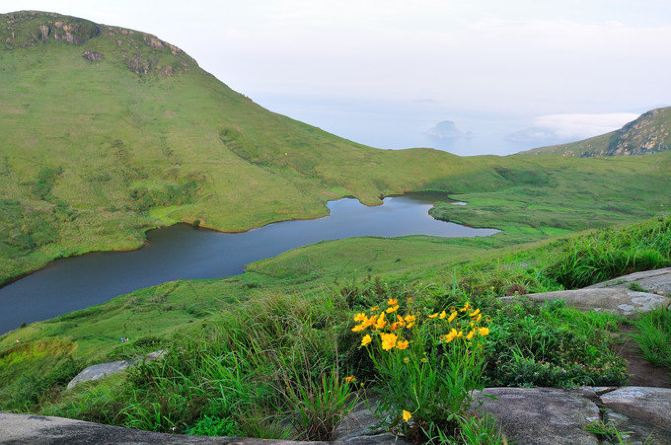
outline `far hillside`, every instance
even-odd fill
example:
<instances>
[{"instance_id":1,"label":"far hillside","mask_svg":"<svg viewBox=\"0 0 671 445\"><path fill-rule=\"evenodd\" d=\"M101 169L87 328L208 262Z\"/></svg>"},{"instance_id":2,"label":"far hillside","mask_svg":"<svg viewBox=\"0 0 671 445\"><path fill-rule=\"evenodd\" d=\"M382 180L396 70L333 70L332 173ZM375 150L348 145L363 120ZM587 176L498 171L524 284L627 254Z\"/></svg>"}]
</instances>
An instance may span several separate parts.
<instances>
[{"instance_id":1,"label":"far hillside","mask_svg":"<svg viewBox=\"0 0 671 445\"><path fill-rule=\"evenodd\" d=\"M538 148L528 151L528 153L545 154L560 154L566 156L590 157L597 156L623 156L647 154L671 150L671 106L648 111L635 120L618 130L581 141L565 144Z\"/></svg>"}]
</instances>

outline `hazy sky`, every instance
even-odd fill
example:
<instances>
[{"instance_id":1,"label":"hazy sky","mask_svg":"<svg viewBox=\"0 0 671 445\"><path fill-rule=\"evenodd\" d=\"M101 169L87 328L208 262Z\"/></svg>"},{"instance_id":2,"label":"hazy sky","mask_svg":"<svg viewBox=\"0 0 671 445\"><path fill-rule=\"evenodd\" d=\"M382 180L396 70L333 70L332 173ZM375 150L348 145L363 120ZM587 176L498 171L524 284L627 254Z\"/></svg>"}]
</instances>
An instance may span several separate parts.
<instances>
[{"instance_id":1,"label":"hazy sky","mask_svg":"<svg viewBox=\"0 0 671 445\"><path fill-rule=\"evenodd\" d=\"M194 57L203 68L262 105L351 139L382 148L433 146L462 154L507 153L535 146L578 139L615 129L648 109L671 104L671 0L378 0L229 0L155 1L133 0L98 1L86 0L1 0L0 12L30 9L54 11L87 18L97 22L147 31L180 47Z\"/></svg>"}]
</instances>

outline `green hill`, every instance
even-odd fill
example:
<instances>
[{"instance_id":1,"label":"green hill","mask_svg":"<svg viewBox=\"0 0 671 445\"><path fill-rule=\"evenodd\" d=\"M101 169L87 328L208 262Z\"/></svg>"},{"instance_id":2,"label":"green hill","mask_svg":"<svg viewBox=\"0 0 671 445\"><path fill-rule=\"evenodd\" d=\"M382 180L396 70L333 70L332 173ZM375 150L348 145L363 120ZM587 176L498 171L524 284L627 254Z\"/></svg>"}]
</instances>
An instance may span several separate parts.
<instances>
[{"instance_id":1,"label":"green hill","mask_svg":"<svg viewBox=\"0 0 671 445\"><path fill-rule=\"evenodd\" d=\"M609 133L577 142L533 149L527 153L558 154L566 156L592 157L597 156L621 156L647 154L671 150L671 106L648 111L635 120L627 124L620 129Z\"/></svg>"},{"instance_id":2,"label":"green hill","mask_svg":"<svg viewBox=\"0 0 671 445\"><path fill-rule=\"evenodd\" d=\"M533 227L564 227L566 218L580 218L574 202L586 210L599 207L599 219L582 218L581 227L648 216L664 208L668 199L645 191L667 188L669 158L603 163L549 156L461 157L431 149L381 150L363 146L262 108L199 68L195 61L178 48L151 35L51 13L21 12L0 15L0 167L0 283L42 266L53 259L92 251L132 249L142 245L146 229L185 221L224 231L239 231L281 220L317 217L327 213L326 200L353 195L366 204L379 204L381 196L416 190L430 190L466 195L473 205L454 211L462 222L483 221L495 202L497 218L511 211L525 223L529 193L545 195L552 205L543 207L544 218L534 220ZM651 197L623 209L617 200L632 193ZM649 179L633 188L630 179L643 176ZM439 213L441 218L453 218L452 209Z\"/></svg>"}]
</instances>

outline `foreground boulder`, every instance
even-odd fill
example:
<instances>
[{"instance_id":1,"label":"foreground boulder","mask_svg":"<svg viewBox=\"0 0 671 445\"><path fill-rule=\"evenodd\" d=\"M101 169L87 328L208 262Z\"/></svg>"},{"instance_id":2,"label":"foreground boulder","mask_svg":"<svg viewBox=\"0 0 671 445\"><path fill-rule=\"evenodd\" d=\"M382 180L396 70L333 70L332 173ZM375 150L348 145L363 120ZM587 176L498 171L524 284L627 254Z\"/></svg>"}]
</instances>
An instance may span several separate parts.
<instances>
[{"instance_id":1,"label":"foreground boulder","mask_svg":"<svg viewBox=\"0 0 671 445\"><path fill-rule=\"evenodd\" d=\"M223 437L215 438L178 435L150 432L56 417L47 417L4 413L0 413L0 443L4 445L24 444L47 445L88 445L92 444L101 445L122 443L126 445L152 445L156 444L175 445L181 444L224 445L287 445L300 443L308 445L325 444L325 442L298 442L278 440L227 438Z\"/></svg>"},{"instance_id":2,"label":"foreground boulder","mask_svg":"<svg viewBox=\"0 0 671 445\"><path fill-rule=\"evenodd\" d=\"M614 425L623 436L628 444L671 444L671 389L643 387L602 388L594 387L586 387L573 390L551 388L489 388L475 394L472 409L480 414L487 414L492 416L508 439L513 443L520 445L597 445L602 443L599 437L587 431L588 425L598 422Z\"/></svg>"},{"instance_id":3,"label":"foreground boulder","mask_svg":"<svg viewBox=\"0 0 671 445\"><path fill-rule=\"evenodd\" d=\"M667 439L667 443L671 443L671 389L665 388L653 388L637 386L629 386L611 391L601 396L601 401L606 408L627 418L631 424L640 428L648 426L642 430L652 435L657 431L658 435L662 435Z\"/></svg>"},{"instance_id":4,"label":"foreground boulder","mask_svg":"<svg viewBox=\"0 0 671 445\"><path fill-rule=\"evenodd\" d=\"M57 417L50 417L20 414L0 413L0 444L77 445L93 444L100 445L112 444L137 445L172 444L217 445L380 445L394 444L399 445L407 445L408 443L381 428L379 419L374 415L374 408L367 403L362 403L342 421L335 433L335 440L331 442L274 440L250 438L218 437L203 437L151 432Z\"/></svg>"},{"instance_id":5,"label":"foreground boulder","mask_svg":"<svg viewBox=\"0 0 671 445\"><path fill-rule=\"evenodd\" d=\"M563 300L569 305L582 310L591 310L615 313L626 316L632 316L638 313L647 312L668 305L670 301L668 297L652 293L635 291L622 287L613 287L611 288L589 288L532 294L521 297L501 297L500 301L512 301L522 298L527 298L532 301L541 302L556 300Z\"/></svg>"},{"instance_id":6,"label":"foreground boulder","mask_svg":"<svg viewBox=\"0 0 671 445\"><path fill-rule=\"evenodd\" d=\"M580 392L551 388L488 388L476 394L473 406L478 413L491 415L509 440L516 444L525 445L529 444L548 445L566 444L577 445L599 445L596 437L584 430L587 425L599 419L599 408L595 403Z\"/></svg>"}]
</instances>

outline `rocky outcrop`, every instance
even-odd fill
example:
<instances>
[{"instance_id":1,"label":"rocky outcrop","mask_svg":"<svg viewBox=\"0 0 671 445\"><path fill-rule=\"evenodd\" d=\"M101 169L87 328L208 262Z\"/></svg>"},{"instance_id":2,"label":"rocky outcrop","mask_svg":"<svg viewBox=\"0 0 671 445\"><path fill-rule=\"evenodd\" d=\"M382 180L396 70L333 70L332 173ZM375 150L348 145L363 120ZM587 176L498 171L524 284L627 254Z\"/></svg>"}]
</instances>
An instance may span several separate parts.
<instances>
[{"instance_id":1,"label":"rocky outcrop","mask_svg":"<svg viewBox=\"0 0 671 445\"><path fill-rule=\"evenodd\" d=\"M671 267L659 269L639 272L634 273L593 285L588 287L588 289L597 288L628 288L626 289L636 288L651 293L667 296L671 296Z\"/></svg>"},{"instance_id":2,"label":"rocky outcrop","mask_svg":"<svg viewBox=\"0 0 671 445\"><path fill-rule=\"evenodd\" d=\"M647 154L671 150L671 106L652 110L645 113L632 122L628 123L618 130L578 142L534 149L528 152L537 154L550 153L561 154L565 156L593 157L598 156L626 156Z\"/></svg>"},{"instance_id":3,"label":"rocky outcrop","mask_svg":"<svg viewBox=\"0 0 671 445\"><path fill-rule=\"evenodd\" d=\"M671 267L634 273L600 283L582 289L530 294L522 296L500 297L500 301L513 301L520 298L526 298L532 301L541 302L553 300L563 300L568 304L579 309L611 312L626 316L630 316L643 312L648 312L657 308L668 306L671 302Z\"/></svg>"},{"instance_id":4,"label":"rocky outcrop","mask_svg":"<svg viewBox=\"0 0 671 445\"><path fill-rule=\"evenodd\" d=\"M141 361L153 361L161 358L165 355L165 351L159 350L150 353L143 357L132 360L123 360L98 364L87 367L74 377L67 385L67 389L71 389L81 383L98 380L103 378L123 372L129 367Z\"/></svg>"},{"instance_id":5,"label":"rocky outcrop","mask_svg":"<svg viewBox=\"0 0 671 445\"><path fill-rule=\"evenodd\" d=\"M532 301L541 302L556 300L563 300L569 305L584 310L592 310L610 312L626 316L631 316L643 312L647 312L669 304L669 298L653 293L634 291L626 288L615 287L611 288L590 288L532 294L528 294L521 297L501 297L500 301L513 301L523 297Z\"/></svg>"},{"instance_id":6,"label":"rocky outcrop","mask_svg":"<svg viewBox=\"0 0 671 445\"><path fill-rule=\"evenodd\" d=\"M545 445L569 444L574 445L598 445L598 440L584 429L587 425L600 419L598 406L588 398L584 397L582 392L550 388L488 388L477 394L473 404L475 410L492 416L506 436L515 443Z\"/></svg>"},{"instance_id":7,"label":"rocky outcrop","mask_svg":"<svg viewBox=\"0 0 671 445\"><path fill-rule=\"evenodd\" d=\"M247 439L221 437L215 438L179 435L150 432L56 417L50 417L14 414L0 413L0 444L7 445L31 444L38 445L88 445L92 444L101 445L113 444L138 445L192 445L289 445L298 443L308 445L325 444L325 442L299 442L279 440Z\"/></svg>"},{"instance_id":8,"label":"rocky outcrop","mask_svg":"<svg viewBox=\"0 0 671 445\"><path fill-rule=\"evenodd\" d=\"M631 387L613 388L586 387L574 390L550 388L490 388L476 394L472 405L475 412L492 416L497 422L502 431L511 442L522 445L601 445L600 438L588 431L588 425L599 422L615 426L630 444L644 443L655 444L671 444L671 427L668 422L671 417L671 390L664 388Z\"/></svg>"},{"instance_id":9,"label":"rocky outcrop","mask_svg":"<svg viewBox=\"0 0 671 445\"><path fill-rule=\"evenodd\" d=\"M629 444L671 444L671 388L626 387L618 388L586 387L571 390L552 388L489 388L475 393L471 408L475 414L491 416L511 443L522 445L598 445L606 443L590 431L589 426L600 422L616 427ZM363 402L340 423L333 442L311 442L222 437L197 437L149 432L62 418L0 413L0 444L109 444L113 443L136 444L211 444L234 445L282 445L305 444L358 445L409 444L403 439L385 431L374 411L375 407Z\"/></svg>"},{"instance_id":10,"label":"rocky outcrop","mask_svg":"<svg viewBox=\"0 0 671 445\"><path fill-rule=\"evenodd\" d=\"M636 431L639 436L656 438L661 443L671 443L671 389L665 388L637 387L623 387L602 395L599 399L606 410L606 415L610 417L616 424L620 424L619 429L624 430L630 429Z\"/></svg>"},{"instance_id":11,"label":"rocky outcrop","mask_svg":"<svg viewBox=\"0 0 671 445\"><path fill-rule=\"evenodd\" d=\"M175 75L197 65L197 63L176 46L164 41L153 35L116 27L102 25L83 19L53 13L34 11L21 11L7 14L0 14L0 41L8 49L30 47L47 43L59 42L70 45L91 45L82 55L85 59L93 62L102 60L103 54L94 50L102 47L98 45L99 40L109 39L122 50L120 54L108 54L110 62L123 63L133 72L141 76L152 75L166 77Z\"/></svg>"},{"instance_id":12,"label":"rocky outcrop","mask_svg":"<svg viewBox=\"0 0 671 445\"><path fill-rule=\"evenodd\" d=\"M103 59L103 54L100 53L95 51L86 50L82 55L83 58L89 61L99 61Z\"/></svg>"},{"instance_id":13,"label":"rocky outcrop","mask_svg":"<svg viewBox=\"0 0 671 445\"><path fill-rule=\"evenodd\" d=\"M373 411L362 405L344 420L336 433L337 438L332 442L273 440L250 438L218 437L202 437L150 432L57 417L49 417L4 413L0 413L0 444L16 444L83 445L94 444L101 445L122 443L126 445L180 444L209 445L368 445L385 445L389 444L408 445L405 441L376 427L378 421L373 415Z\"/></svg>"}]
</instances>

